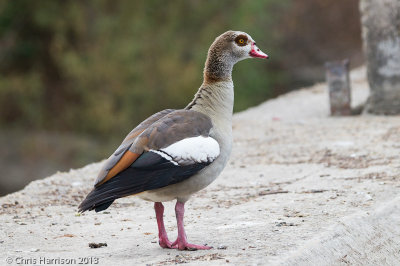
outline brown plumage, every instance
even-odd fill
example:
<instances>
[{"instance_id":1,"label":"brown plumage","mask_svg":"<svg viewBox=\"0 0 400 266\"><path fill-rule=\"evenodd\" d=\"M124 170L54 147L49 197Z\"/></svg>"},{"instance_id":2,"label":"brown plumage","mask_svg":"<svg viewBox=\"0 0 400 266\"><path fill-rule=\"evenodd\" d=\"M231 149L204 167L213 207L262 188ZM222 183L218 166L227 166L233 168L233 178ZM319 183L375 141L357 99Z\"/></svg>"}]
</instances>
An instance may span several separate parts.
<instances>
[{"instance_id":1,"label":"brown plumage","mask_svg":"<svg viewBox=\"0 0 400 266\"><path fill-rule=\"evenodd\" d=\"M166 147L184 138L199 136L207 136L212 125L210 118L199 112L182 110L175 110L169 109L155 114L140 124L133 130L128 135L124 140L120 147L108 158L98 176L95 186L101 185L131 165L143 152L151 150L158 150Z\"/></svg>"}]
</instances>

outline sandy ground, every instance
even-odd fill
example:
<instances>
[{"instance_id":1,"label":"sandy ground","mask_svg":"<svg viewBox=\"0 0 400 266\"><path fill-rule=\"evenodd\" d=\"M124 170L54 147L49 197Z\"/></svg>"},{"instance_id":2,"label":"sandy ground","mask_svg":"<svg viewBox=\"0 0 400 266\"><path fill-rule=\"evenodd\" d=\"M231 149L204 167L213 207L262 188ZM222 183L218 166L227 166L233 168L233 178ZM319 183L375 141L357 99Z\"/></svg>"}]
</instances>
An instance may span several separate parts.
<instances>
[{"instance_id":1,"label":"sandy ground","mask_svg":"<svg viewBox=\"0 0 400 266\"><path fill-rule=\"evenodd\" d=\"M235 143L230 163L216 182L197 194L188 202L185 220L189 241L200 244L206 243L214 248L208 251L181 251L162 249L158 246L156 224L152 204L133 197L120 199L105 212L76 215L77 206L91 187L102 163L97 163L66 173L58 173L46 179L32 182L23 190L1 198L0 233L0 265L35 264L58 264L69 262L106 265L166 265L185 263L196 265L216 265L220 264L253 265L400 265L400 158L400 117L382 117L367 115L336 118L329 117L326 85L320 85L290 93L235 115L234 122ZM357 105L364 102L368 94L364 68L352 72L353 104ZM166 204L166 226L171 240L177 235L172 201ZM107 243L107 247L92 249L88 247L89 242Z\"/></svg>"}]
</instances>

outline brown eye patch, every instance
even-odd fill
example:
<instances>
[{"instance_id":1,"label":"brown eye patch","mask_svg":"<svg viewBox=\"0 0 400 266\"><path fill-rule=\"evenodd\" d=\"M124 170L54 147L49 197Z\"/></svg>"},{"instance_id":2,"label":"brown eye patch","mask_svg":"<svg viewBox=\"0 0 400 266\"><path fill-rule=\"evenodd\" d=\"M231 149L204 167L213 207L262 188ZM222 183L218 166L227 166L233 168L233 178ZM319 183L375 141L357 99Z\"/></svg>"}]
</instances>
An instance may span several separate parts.
<instances>
[{"instance_id":1,"label":"brown eye patch","mask_svg":"<svg viewBox=\"0 0 400 266\"><path fill-rule=\"evenodd\" d=\"M248 40L247 36L242 34L243 35L238 35L235 39L235 41L238 46L243 46L247 45Z\"/></svg>"}]
</instances>

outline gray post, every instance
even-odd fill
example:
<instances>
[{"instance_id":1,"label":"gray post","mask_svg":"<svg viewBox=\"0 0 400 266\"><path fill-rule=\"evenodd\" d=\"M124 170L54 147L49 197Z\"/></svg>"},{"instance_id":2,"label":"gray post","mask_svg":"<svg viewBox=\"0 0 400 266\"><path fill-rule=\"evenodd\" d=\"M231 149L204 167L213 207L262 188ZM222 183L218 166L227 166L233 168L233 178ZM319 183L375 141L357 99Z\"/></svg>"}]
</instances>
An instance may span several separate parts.
<instances>
[{"instance_id":1,"label":"gray post","mask_svg":"<svg viewBox=\"0 0 400 266\"><path fill-rule=\"evenodd\" d=\"M342 60L344 61L328 62L325 64L326 72L326 76L329 92L331 116L342 116L351 115L351 91L349 75L349 60Z\"/></svg>"},{"instance_id":2,"label":"gray post","mask_svg":"<svg viewBox=\"0 0 400 266\"><path fill-rule=\"evenodd\" d=\"M366 106L366 111L377 114L400 114L400 0L360 0L360 5L363 37L365 54L366 54L368 74L368 79L371 91Z\"/></svg>"}]
</instances>

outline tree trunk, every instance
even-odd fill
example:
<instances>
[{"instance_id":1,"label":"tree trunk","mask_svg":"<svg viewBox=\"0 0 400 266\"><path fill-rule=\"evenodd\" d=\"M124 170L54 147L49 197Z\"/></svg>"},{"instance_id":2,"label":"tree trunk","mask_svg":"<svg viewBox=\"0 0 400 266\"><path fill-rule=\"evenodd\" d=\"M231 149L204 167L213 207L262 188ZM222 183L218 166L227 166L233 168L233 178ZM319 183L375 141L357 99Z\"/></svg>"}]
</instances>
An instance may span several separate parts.
<instances>
[{"instance_id":1,"label":"tree trunk","mask_svg":"<svg viewBox=\"0 0 400 266\"><path fill-rule=\"evenodd\" d=\"M366 107L367 112L378 114L400 114L400 0L360 0L360 5L364 46L367 61L368 79L371 91Z\"/></svg>"}]
</instances>

